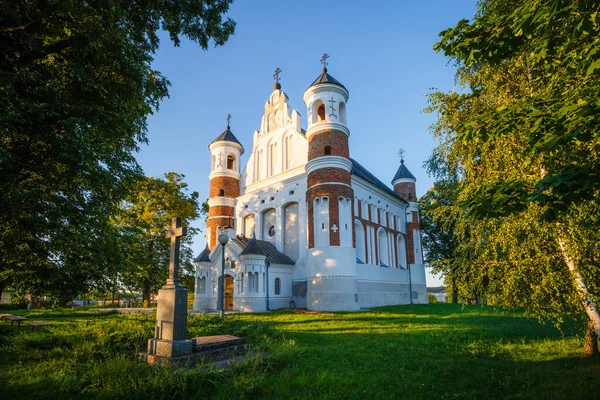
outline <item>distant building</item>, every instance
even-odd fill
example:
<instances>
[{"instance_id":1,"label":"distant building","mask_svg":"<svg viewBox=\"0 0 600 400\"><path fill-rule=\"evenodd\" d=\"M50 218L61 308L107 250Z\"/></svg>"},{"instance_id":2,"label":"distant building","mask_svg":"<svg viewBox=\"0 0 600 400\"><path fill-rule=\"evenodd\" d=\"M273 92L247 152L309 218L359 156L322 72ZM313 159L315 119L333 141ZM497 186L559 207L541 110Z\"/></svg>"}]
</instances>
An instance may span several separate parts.
<instances>
[{"instance_id":1,"label":"distant building","mask_svg":"<svg viewBox=\"0 0 600 400\"><path fill-rule=\"evenodd\" d=\"M278 82L265 104L260 129L253 133L252 151L244 169L239 162L245 149L229 127L209 145L211 160L209 212L206 231L207 247L196 259L195 309L217 309L220 305L218 300L221 254L218 235L226 230L231 238L226 247L225 308L243 311L259 311L287 307L305 307L311 310L354 310L378 306L410 303L427 303L427 298L416 192L416 179L402 161L392 180L393 190L350 157L348 141L350 131L346 123L346 106L350 91L323 69L322 73L304 92L303 99L307 108L308 126L306 131L301 128L301 115L290 107L288 97Z\"/></svg>"}]
</instances>

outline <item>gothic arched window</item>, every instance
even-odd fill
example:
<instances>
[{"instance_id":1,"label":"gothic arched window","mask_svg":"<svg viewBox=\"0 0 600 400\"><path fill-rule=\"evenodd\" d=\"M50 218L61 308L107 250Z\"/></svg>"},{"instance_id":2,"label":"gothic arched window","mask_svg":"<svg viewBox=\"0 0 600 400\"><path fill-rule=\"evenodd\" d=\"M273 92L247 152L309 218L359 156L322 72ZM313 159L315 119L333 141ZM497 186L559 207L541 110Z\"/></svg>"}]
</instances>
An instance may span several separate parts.
<instances>
[{"instance_id":1,"label":"gothic arched window","mask_svg":"<svg viewBox=\"0 0 600 400\"><path fill-rule=\"evenodd\" d=\"M276 278L275 281L274 287L274 291L275 295L280 295L281 293L281 282L280 278Z\"/></svg>"}]
</instances>

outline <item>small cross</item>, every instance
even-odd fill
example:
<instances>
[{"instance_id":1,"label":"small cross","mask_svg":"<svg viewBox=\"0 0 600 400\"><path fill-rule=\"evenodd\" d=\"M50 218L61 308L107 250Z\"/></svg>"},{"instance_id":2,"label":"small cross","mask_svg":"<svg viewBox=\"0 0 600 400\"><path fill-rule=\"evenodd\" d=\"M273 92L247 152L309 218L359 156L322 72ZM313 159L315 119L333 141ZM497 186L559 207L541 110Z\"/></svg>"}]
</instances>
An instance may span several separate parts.
<instances>
[{"instance_id":1,"label":"small cross","mask_svg":"<svg viewBox=\"0 0 600 400\"><path fill-rule=\"evenodd\" d=\"M279 84L279 73L283 72L282 71L279 67L277 67L274 74L273 75L274 79L275 78L277 84Z\"/></svg>"},{"instance_id":2,"label":"small cross","mask_svg":"<svg viewBox=\"0 0 600 400\"><path fill-rule=\"evenodd\" d=\"M227 119L227 126L229 129L231 118L231 114L228 114Z\"/></svg>"},{"instance_id":3,"label":"small cross","mask_svg":"<svg viewBox=\"0 0 600 400\"><path fill-rule=\"evenodd\" d=\"M331 118L332 116L337 118L337 116L334 111L334 103L336 103L332 96L330 100L327 101L330 103L331 113L329 115Z\"/></svg>"},{"instance_id":4,"label":"small cross","mask_svg":"<svg viewBox=\"0 0 600 400\"><path fill-rule=\"evenodd\" d=\"M181 226L181 217L173 217L172 220L171 229L166 232L165 236L167 239L171 238L170 260L169 273L169 280L176 282L179 282L178 273L179 262L180 248L180 241L182 237L187 235L187 229Z\"/></svg>"},{"instance_id":5,"label":"small cross","mask_svg":"<svg viewBox=\"0 0 600 400\"><path fill-rule=\"evenodd\" d=\"M221 151L218 156L218 160L219 160L217 167L222 167L222 162L223 154Z\"/></svg>"},{"instance_id":6,"label":"small cross","mask_svg":"<svg viewBox=\"0 0 600 400\"><path fill-rule=\"evenodd\" d=\"M320 61L323 65L323 69L325 70L328 64L326 60L330 57L327 53L324 53Z\"/></svg>"},{"instance_id":7,"label":"small cross","mask_svg":"<svg viewBox=\"0 0 600 400\"><path fill-rule=\"evenodd\" d=\"M399 157L400 155L401 161L402 163L404 160L403 156L405 152L405 150L401 148L400 149L398 153Z\"/></svg>"},{"instance_id":8,"label":"small cross","mask_svg":"<svg viewBox=\"0 0 600 400\"><path fill-rule=\"evenodd\" d=\"M332 228L332 230L334 233L338 233L337 232L339 229L335 223Z\"/></svg>"}]
</instances>

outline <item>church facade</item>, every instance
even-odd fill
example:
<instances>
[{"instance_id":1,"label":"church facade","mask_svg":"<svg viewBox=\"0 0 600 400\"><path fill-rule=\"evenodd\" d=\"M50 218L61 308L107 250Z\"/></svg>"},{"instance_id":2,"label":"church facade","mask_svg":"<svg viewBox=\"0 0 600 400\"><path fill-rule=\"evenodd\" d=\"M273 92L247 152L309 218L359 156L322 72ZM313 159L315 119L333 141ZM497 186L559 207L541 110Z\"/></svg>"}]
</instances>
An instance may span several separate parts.
<instances>
[{"instance_id":1,"label":"church facade","mask_svg":"<svg viewBox=\"0 0 600 400\"><path fill-rule=\"evenodd\" d=\"M209 212L206 229L207 247L195 260L196 278L194 310L215 310L221 307L219 298L222 252L225 251L224 308L246 312L262 311L292 307L313 310L352 310L387 305L427 302L426 286L415 184L416 180L402 161L392 180L393 190L350 157L349 139L350 131L346 123L346 107L350 92L323 68L322 74L304 91L303 99L307 109L307 130L302 129L301 115L290 107L288 97L277 82L265 105L260 128L253 133L252 151L244 168L240 162L244 148L229 127L209 145L211 157ZM230 239L224 247L217 241L220 233L227 233Z\"/></svg>"}]
</instances>

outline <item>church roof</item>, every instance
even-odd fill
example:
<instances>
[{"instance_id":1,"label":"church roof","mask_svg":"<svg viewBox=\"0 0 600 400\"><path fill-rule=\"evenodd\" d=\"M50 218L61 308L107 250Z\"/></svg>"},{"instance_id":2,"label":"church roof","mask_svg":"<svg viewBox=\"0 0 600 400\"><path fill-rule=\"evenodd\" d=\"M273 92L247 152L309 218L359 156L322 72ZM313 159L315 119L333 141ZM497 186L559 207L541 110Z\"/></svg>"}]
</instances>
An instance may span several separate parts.
<instances>
[{"instance_id":1,"label":"church roof","mask_svg":"<svg viewBox=\"0 0 600 400\"><path fill-rule=\"evenodd\" d=\"M210 262L209 256L210 252L210 251L207 244L205 248L194 260L194 262Z\"/></svg>"},{"instance_id":2,"label":"church roof","mask_svg":"<svg viewBox=\"0 0 600 400\"><path fill-rule=\"evenodd\" d=\"M238 236L233 240L244 250L239 254L254 254L265 255L272 264L296 264L293 260L283 253L278 250L272 243L263 240L259 240L254 237L250 239L243 236Z\"/></svg>"},{"instance_id":3,"label":"church roof","mask_svg":"<svg viewBox=\"0 0 600 400\"><path fill-rule=\"evenodd\" d=\"M417 180L413 174L412 174L404 164L404 160L401 160L401 164L396 173L392 181L392 183L397 180L400 179L407 179L405 178Z\"/></svg>"},{"instance_id":4,"label":"church roof","mask_svg":"<svg viewBox=\"0 0 600 400\"><path fill-rule=\"evenodd\" d=\"M322 73L309 87L309 88L316 85L326 83L338 85L347 90L343 85L329 74L327 72L327 68L323 68L323 72Z\"/></svg>"},{"instance_id":5,"label":"church roof","mask_svg":"<svg viewBox=\"0 0 600 400\"><path fill-rule=\"evenodd\" d=\"M209 146L216 142L222 141L226 141L236 143L243 147L239 141L231 131L229 126L227 126L226 130L210 143Z\"/></svg>"},{"instance_id":6,"label":"church roof","mask_svg":"<svg viewBox=\"0 0 600 400\"><path fill-rule=\"evenodd\" d=\"M389 194L399 199L404 200L401 196L373 175L354 159L349 159L352 163L352 169L351 173L359 177L376 186L384 191Z\"/></svg>"}]
</instances>

